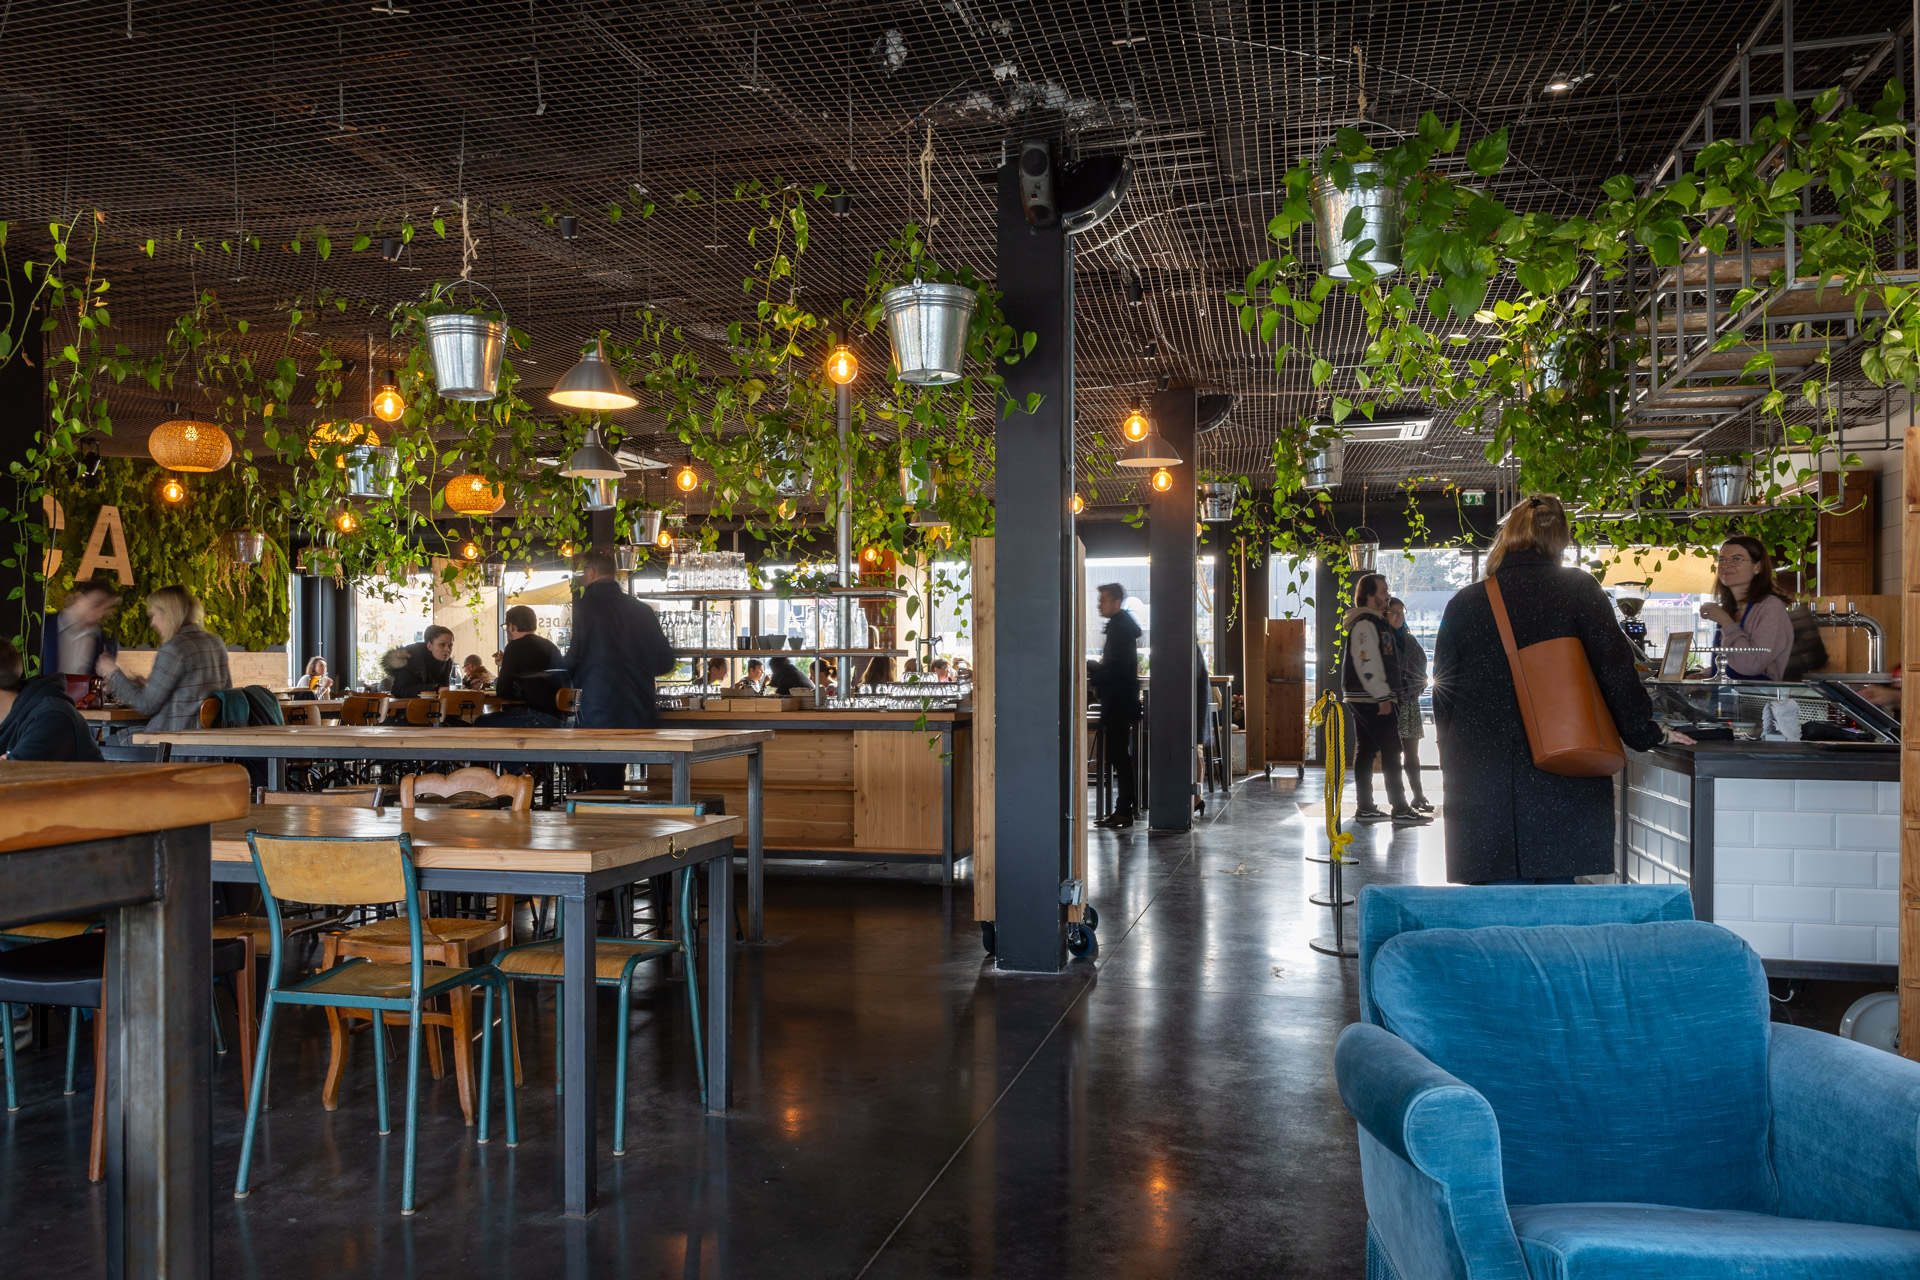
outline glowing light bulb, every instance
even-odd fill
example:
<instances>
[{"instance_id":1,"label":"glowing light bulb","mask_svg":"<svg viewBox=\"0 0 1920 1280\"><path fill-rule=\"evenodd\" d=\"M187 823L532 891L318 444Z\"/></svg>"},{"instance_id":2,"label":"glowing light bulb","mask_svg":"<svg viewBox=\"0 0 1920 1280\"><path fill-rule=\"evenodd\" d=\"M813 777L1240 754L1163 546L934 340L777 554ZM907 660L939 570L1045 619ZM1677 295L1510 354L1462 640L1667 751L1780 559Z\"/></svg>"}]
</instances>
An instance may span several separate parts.
<instances>
[{"instance_id":1,"label":"glowing light bulb","mask_svg":"<svg viewBox=\"0 0 1920 1280\"><path fill-rule=\"evenodd\" d=\"M1123 436L1130 441L1137 442L1145 439L1151 430L1151 424L1142 411L1134 409L1125 418L1122 425Z\"/></svg>"},{"instance_id":2,"label":"glowing light bulb","mask_svg":"<svg viewBox=\"0 0 1920 1280\"><path fill-rule=\"evenodd\" d=\"M339 533L350 534L354 532L361 526L356 514L350 510L341 512L334 520L334 526Z\"/></svg>"},{"instance_id":3,"label":"glowing light bulb","mask_svg":"<svg viewBox=\"0 0 1920 1280\"><path fill-rule=\"evenodd\" d=\"M671 547L673 539L670 531L662 527L655 540L657 546L662 549L666 549Z\"/></svg>"},{"instance_id":4,"label":"glowing light bulb","mask_svg":"<svg viewBox=\"0 0 1920 1280\"><path fill-rule=\"evenodd\" d=\"M1174 481L1171 472L1163 467L1155 470L1151 478L1152 487L1159 492L1166 492L1172 488Z\"/></svg>"},{"instance_id":5,"label":"glowing light bulb","mask_svg":"<svg viewBox=\"0 0 1920 1280\"><path fill-rule=\"evenodd\" d=\"M838 345L828 357L826 372L829 380L838 385L848 385L854 381L858 373L858 360L849 347L843 343Z\"/></svg>"},{"instance_id":6,"label":"glowing light bulb","mask_svg":"<svg viewBox=\"0 0 1920 1280\"><path fill-rule=\"evenodd\" d=\"M679 490L684 493L690 493L699 486L699 477L690 462L683 465L675 474L674 483Z\"/></svg>"},{"instance_id":7,"label":"glowing light bulb","mask_svg":"<svg viewBox=\"0 0 1920 1280\"><path fill-rule=\"evenodd\" d=\"M186 497L186 490L184 484L176 478L168 477L159 488L159 495L162 501L169 504L177 504L183 502Z\"/></svg>"},{"instance_id":8,"label":"glowing light bulb","mask_svg":"<svg viewBox=\"0 0 1920 1280\"><path fill-rule=\"evenodd\" d=\"M862 552L862 557L865 562L870 564L877 563L879 559L879 553L877 549L873 547L868 547Z\"/></svg>"},{"instance_id":9,"label":"glowing light bulb","mask_svg":"<svg viewBox=\"0 0 1920 1280\"><path fill-rule=\"evenodd\" d=\"M404 415L407 405L396 384L391 370L389 370L385 382L373 399L372 410L376 417L390 423L398 420Z\"/></svg>"},{"instance_id":10,"label":"glowing light bulb","mask_svg":"<svg viewBox=\"0 0 1920 1280\"><path fill-rule=\"evenodd\" d=\"M1075 492L1071 501L1071 510L1073 514L1077 516L1083 512L1086 504L1083 496Z\"/></svg>"},{"instance_id":11,"label":"glowing light bulb","mask_svg":"<svg viewBox=\"0 0 1920 1280\"><path fill-rule=\"evenodd\" d=\"M779 516L783 519L792 519L797 511L797 504L790 498L779 503L776 509Z\"/></svg>"},{"instance_id":12,"label":"glowing light bulb","mask_svg":"<svg viewBox=\"0 0 1920 1280\"><path fill-rule=\"evenodd\" d=\"M477 543L469 539L461 544L458 550L460 557L469 562L478 560L482 554L481 549Z\"/></svg>"},{"instance_id":13,"label":"glowing light bulb","mask_svg":"<svg viewBox=\"0 0 1920 1280\"><path fill-rule=\"evenodd\" d=\"M560 555L564 558L571 558L575 553L575 546L573 542L569 541L564 541L559 548Z\"/></svg>"}]
</instances>

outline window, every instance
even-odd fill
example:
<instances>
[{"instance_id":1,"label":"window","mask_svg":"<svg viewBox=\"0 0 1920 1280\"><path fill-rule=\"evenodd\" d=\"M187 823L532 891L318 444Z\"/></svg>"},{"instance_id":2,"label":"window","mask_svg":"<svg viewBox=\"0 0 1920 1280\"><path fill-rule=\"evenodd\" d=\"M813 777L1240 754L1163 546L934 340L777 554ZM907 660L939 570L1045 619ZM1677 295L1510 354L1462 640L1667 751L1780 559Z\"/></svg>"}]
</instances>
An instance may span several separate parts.
<instances>
[{"instance_id":1,"label":"window","mask_svg":"<svg viewBox=\"0 0 1920 1280\"><path fill-rule=\"evenodd\" d=\"M376 688L387 678L382 659L391 650L422 640L425 628L432 623L432 579L425 573L411 575L403 584L387 580L355 583L353 594L357 660L353 680L355 687L365 689Z\"/></svg>"}]
</instances>

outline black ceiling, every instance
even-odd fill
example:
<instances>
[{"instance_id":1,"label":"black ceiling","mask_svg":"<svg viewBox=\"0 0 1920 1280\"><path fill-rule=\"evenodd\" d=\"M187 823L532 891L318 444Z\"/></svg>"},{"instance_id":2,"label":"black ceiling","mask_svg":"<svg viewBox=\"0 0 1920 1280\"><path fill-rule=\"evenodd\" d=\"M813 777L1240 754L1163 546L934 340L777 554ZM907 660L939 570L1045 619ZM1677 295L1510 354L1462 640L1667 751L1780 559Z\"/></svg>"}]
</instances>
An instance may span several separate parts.
<instances>
[{"instance_id":1,"label":"black ceiling","mask_svg":"<svg viewBox=\"0 0 1920 1280\"><path fill-rule=\"evenodd\" d=\"M122 336L144 342L210 284L231 313L266 318L277 303L318 286L384 307L459 269L458 238L421 237L399 266L345 248L356 233L449 214L468 196L481 246L476 271L534 340L533 386L550 386L582 336L645 301L686 324L722 326L742 313L740 282L751 260L744 212L675 205L670 194L775 178L843 186L857 196L850 220L819 219L801 287L832 292L843 253L858 264L905 220L922 216L921 159L930 131L935 252L992 275L992 173L1009 134L1051 129L1080 151L1126 150L1139 169L1127 204L1078 243L1078 413L1083 446L1112 433L1128 401L1165 377L1239 395L1238 408L1201 448L1202 467L1259 475L1277 423L1318 406L1303 376L1282 381L1221 298L1261 256L1279 175L1360 112L1384 127L1408 127L1425 110L1465 119L1467 137L1507 127L1513 160L1498 193L1515 207L1583 211L1612 173L1647 173L1668 150L1769 6L1749 0L1464 0L1385 3L789 3L613 3L608 0L413 0L263 4L218 0L39 0L5 5L0 38L0 216L29 226L95 206L107 213L105 258ZM1443 471L1470 480L1486 472L1471 441L1445 428L1423 445L1353 448L1348 478ZM1893 29L1907 20L1906 3L1830 0L1797 8L1799 40ZM162 412L157 394L116 388L117 452L133 451ZM1799 84L1838 83L1853 53L1843 48L1801 54ZM326 323L335 344L351 351L374 326L364 308ZM264 242L260 253L191 252L175 233L213 245L243 230ZM608 220L638 182L660 203L655 218ZM332 233L331 259L285 247L315 225ZM1357 317L1339 314L1332 346L1359 349ZM562 241L544 215L578 214L579 239ZM259 324L262 344L310 342L316 329L292 336ZM1124 492L1112 477L1094 477L1104 502ZM1126 282L1139 276L1146 303L1127 305Z\"/></svg>"}]
</instances>

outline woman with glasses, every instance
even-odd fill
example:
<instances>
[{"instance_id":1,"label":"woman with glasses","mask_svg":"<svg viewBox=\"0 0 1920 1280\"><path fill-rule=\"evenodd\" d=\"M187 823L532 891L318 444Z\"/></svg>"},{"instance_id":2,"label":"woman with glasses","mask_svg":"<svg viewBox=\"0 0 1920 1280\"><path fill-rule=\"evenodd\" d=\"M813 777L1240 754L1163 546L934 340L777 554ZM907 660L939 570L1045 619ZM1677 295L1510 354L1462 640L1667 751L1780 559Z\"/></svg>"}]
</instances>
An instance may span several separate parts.
<instances>
[{"instance_id":1,"label":"woman with glasses","mask_svg":"<svg viewBox=\"0 0 1920 1280\"><path fill-rule=\"evenodd\" d=\"M1788 600L1775 584L1771 561L1762 543L1750 536L1729 537L1719 552L1716 601L1700 608L1700 615L1717 626L1714 647L1757 650L1753 652L1717 655L1733 679L1780 681L1784 678L1794 639Z\"/></svg>"}]
</instances>

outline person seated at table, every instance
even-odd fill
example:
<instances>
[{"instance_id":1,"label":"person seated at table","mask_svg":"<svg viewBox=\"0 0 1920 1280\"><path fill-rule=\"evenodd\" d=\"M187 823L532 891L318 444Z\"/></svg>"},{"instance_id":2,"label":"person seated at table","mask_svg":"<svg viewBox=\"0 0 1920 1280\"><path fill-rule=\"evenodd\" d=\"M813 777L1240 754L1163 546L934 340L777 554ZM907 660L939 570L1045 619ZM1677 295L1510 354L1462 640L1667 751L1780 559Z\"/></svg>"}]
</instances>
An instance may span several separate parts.
<instances>
[{"instance_id":1,"label":"person seated at table","mask_svg":"<svg viewBox=\"0 0 1920 1280\"><path fill-rule=\"evenodd\" d=\"M705 684L716 689L724 689L728 682L729 673L727 659L710 656L706 663L705 674Z\"/></svg>"},{"instance_id":2,"label":"person seated at table","mask_svg":"<svg viewBox=\"0 0 1920 1280\"><path fill-rule=\"evenodd\" d=\"M574 606L572 637L564 662L580 692L576 723L580 728L652 729L660 723L654 689L656 678L673 670L677 660L652 607L626 591L611 551L595 550L584 558L585 587ZM615 789L625 785L625 764L587 766L590 788Z\"/></svg>"},{"instance_id":3,"label":"person seated at table","mask_svg":"<svg viewBox=\"0 0 1920 1280\"><path fill-rule=\"evenodd\" d=\"M198 728L201 702L218 691L233 687L224 639L204 628L205 609L185 586L171 585L157 589L145 599L150 622L163 642L145 679L125 673L112 655L100 655L95 671L108 682L112 696L147 717L147 731L166 732Z\"/></svg>"},{"instance_id":4,"label":"person seated at table","mask_svg":"<svg viewBox=\"0 0 1920 1280\"><path fill-rule=\"evenodd\" d=\"M100 655L117 655L118 642L104 634L102 625L120 603L117 591L104 580L96 578L76 584L67 595L62 609L46 618L43 630L41 658L41 673L83 678L93 676Z\"/></svg>"},{"instance_id":5,"label":"person seated at table","mask_svg":"<svg viewBox=\"0 0 1920 1280\"><path fill-rule=\"evenodd\" d=\"M753 658L748 661L745 674L742 678L732 686L730 692L743 695L758 696L764 691L766 684L766 676L765 665L761 659Z\"/></svg>"},{"instance_id":6,"label":"person seated at table","mask_svg":"<svg viewBox=\"0 0 1920 1280\"><path fill-rule=\"evenodd\" d=\"M917 658L908 658L905 662L902 669L902 679L909 682L917 682L921 674L921 668Z\"/></svg>"},{"instance_id":7,"label":"person seated at table","mask_svg":"<svg viewBox=\"0 0 1920 1280\"><path fill-rule=\"evenodd\" d=\"M935 658L932 663L930 668L933 679L938 682L952 682L952 677L950 664L946 658Z\"/></svg>"},{"instance_id":8,"label":"person seated at table","mask_svg":"<svg viewBox=\"0 0 1920 1280\"><path fill-rule=\"evenodd\" d=\"M462 669L462 688L471 691L479 691L491 689L493 682L493 677L477 654L470 654L464 659Z\"/></svg>"},{"instance_id":9,"label":"person seated at table","mask_svg":"<svg viewBox=\"0 0 1920 1280\"><path fill-rule=\"evenodd\" d=\"M964 682L972 680L973 674L971 666L965 658L955 658L953 667L955 680Z\"/></svg>"},{"instance_id":10,"label":"person seated at table","mask_svg":"<svg viewBox=\"0 0 1920 1280\"><path fill-rule=\"evenodd\" d=\"M810 665L811 683L829 696L834 696L838 693L837 682L837 668L831 659L815 659Z\"/></svg>"},{"instance_id":11,"label":"person seated at table","mask_svg":"<svg viewBox=\"0 0 1920 1280\"><path fill-rule=\"evenodd\" d=\"M775 655L770 660L768 686L775 695L785 696L799 690L811 691L813 686L786 655Z\"/></svg>"},{"instance_id":12,"label":"person seated at table","mask_svg":"<svg viewBox=\"0 0 1920 1280\"><path fill-rule=\"evenodd\" d=\"M330 696L333 681L328 673L328 664L324 657L316 656L309 659L302 678L297 684L297 688L310 691L319 699L324 699Z\"/></svg>"},{"instance_id":13,"label":"person seated at table","mask_svg":"<svg viewBox=\"0 0 1920 1280\"><path fill-rule=\"evenodd\" d=\"M894 682L893 667L893 658L881 655L870 660L861 678L861 684L870 688Z\"/></svg>"},{"instance_id":14,"label":"person seated at table","mask_svg":"<svg viewBox=\"0 0 1920 1280\"><path fill-rule=\"evenodd\" d=\"M396 697L415 697L449 691L457 686L452 658L453 632L444 626L430 625L424 631L422 640L404 647L409 659L405 667L391 676L390 691Z\"/></svg>"},{"instance_id":15,"label":"person seated at table","mask_svg":"<svg viewBox=\"0 0 1920 1280\"><path fill-rule=\"evenodd\" d=\"M56 673L27 679L24 674L24 659L11 640L0 638L0 758L19 761L100 762L103 758L87 724L65 692L65 677Z\"/></svg>"},{"instance_id":16,"label":"person seated at table","mask_svg":"<svg viewBox=\"0 0 1920 1280\"><path fill-rule=\"evenodd\" d=\"M537 619L531 607L520 605L508 609L504 617L509 644L501 651L494 691L502 698L521 703L478 716L473 722L476 727L527 728L559 728L563 721L556 703L556 692L567 684L563 655L556 645L536 631ZM522 774L529 766L518 763L503 764L504 773Z\"/></svg>"}]
</instances>

